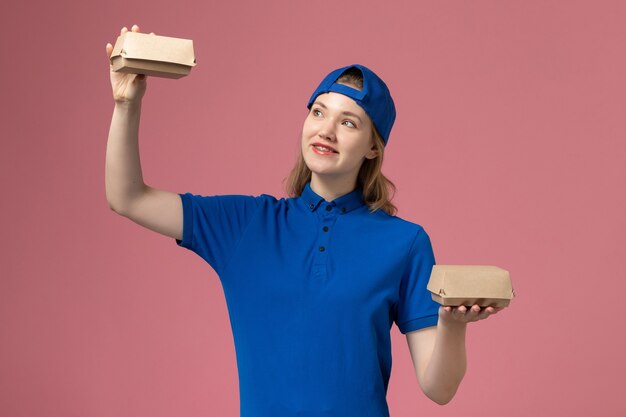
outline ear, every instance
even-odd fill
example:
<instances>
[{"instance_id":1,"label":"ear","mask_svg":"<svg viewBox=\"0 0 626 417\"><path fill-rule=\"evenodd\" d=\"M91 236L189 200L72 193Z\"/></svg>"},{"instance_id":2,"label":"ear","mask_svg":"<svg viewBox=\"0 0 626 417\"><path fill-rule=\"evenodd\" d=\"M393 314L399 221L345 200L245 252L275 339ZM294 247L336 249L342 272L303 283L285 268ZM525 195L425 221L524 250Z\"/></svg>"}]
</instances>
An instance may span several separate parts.
<instances>
[{"instance_id":1,"label":"ear","mask_svg":"<svg viewBox=\"0 0 626 417\"><path fill-rule=\"evenodd\" d=\"M371 149L365 156L365 158L369 159L373 159L379 156L379 152L374 145Z\"/></svg>"}]
</instances>

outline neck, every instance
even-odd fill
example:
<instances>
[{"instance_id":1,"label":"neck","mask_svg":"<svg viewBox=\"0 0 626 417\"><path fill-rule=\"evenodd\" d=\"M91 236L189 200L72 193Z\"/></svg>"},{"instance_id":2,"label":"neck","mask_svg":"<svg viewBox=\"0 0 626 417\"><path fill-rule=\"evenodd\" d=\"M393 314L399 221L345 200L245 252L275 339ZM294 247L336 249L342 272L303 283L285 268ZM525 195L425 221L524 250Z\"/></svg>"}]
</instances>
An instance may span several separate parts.
<instances>
[{"instance_id":1,"label":"neck","mask_svg":"<svg viewBox=\"0 0 626 417\"><path fill-rule=\"evenodd\" d=\"M312 173L310 185L311 189L317 194L322 197L327 201L330 202L353 191L356 187L356 178L351 179L323 176Z\"/></svg>"}]
</instances>

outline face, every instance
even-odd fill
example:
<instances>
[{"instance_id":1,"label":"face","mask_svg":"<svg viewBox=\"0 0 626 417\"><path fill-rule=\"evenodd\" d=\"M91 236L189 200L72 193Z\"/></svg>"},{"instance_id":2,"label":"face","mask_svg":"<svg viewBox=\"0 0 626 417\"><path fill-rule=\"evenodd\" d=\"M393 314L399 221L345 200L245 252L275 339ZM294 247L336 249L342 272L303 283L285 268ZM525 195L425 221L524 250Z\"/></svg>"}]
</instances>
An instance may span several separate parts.
<instances>
[{"instance_id":1,"label":"face","mask_svg":"<svg viewBox=\"0 0 626 417\"><path fill-rule=\"evenodd\" d=\"M372 122L364 110L352 99L342 94L330 92L318 96L312 106L303 126L302 137L302 154L308 168L312 171L312 175L321 175L355 181L364 158L371 159L377 156L377 152L374 148L374 141L372 131Z\"/></svg>"}]
</instances>

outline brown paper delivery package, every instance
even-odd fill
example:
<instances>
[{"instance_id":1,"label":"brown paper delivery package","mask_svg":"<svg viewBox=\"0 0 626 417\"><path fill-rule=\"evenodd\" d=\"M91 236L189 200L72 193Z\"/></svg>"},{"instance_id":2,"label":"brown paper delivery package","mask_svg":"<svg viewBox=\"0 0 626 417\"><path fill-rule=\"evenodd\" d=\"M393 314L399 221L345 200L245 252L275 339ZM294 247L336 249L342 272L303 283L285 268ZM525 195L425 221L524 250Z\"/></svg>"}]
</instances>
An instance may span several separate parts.
<instances>
[{"instance_id":1,"label":"brown paper delivery package","mask_svg":"<svg viewBox=\"0 0 626 417\"><path fill-rule=\"evenodd\" d=\"M177 79L187 75L196 64L192 40L153 35L129 31L119 36L113 49L110 59L113 71Z\"/></svg>"},{"instance_id":2,"label":"brown paper delivery package","mask_svg":"<svg viewBox=\"0 0 626 417\"><path fill-rule=\"evenodd\" d=\"M507 307L514 295L509 272L496 266L466 265L434 265L427 288L431 293L433 300L445 306L470 306L476 304L482 307L492 306L497 307Z\"/></svg>"}]
</instances>

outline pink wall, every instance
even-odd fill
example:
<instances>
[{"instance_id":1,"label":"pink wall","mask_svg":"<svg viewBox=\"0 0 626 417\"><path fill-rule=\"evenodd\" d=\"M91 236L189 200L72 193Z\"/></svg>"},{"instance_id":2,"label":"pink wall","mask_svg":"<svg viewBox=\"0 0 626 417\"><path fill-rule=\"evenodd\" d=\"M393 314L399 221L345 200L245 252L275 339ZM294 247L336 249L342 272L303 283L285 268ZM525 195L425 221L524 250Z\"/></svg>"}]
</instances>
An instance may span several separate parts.
<instances>
[{"instance_id":1,"label":"pink wall","mask_svg":"<svg viewBox=\"0 0 626 417\"><path fill-rule=\"evenodd\" d=\"M392 417L426 416L624 416L626 409L622 397L626 347L621 300L625 286L626 186L626 3L619 1L408 1L391 3L357 1L177 2L157 0L92 2L64 0L60 1L3 5L0 43L2 54L1 224L0 277L0 415L14 417L237 416L239 408L234 348L221 286L213 271L196 255L108 210L104 189L104 162L107 133L113 107L104 45L114 41L121 26L139 23L144 31L194 39L198 64L189 77L178 81L149 78L140 135L144 178L150 185L176 192L282 194L281 183L294 161L307 98L329 69L358 62L372 67L387 81L399 113L389 144L384 172L397 184L400 215L428 228L439 263L495 264L509 269L518 295L509 309L468 329L469 371L455 399L444 408L429 402L419 390L404 337L393 327L394 363L389 394Z\"/></svg>"}]
</instances>

